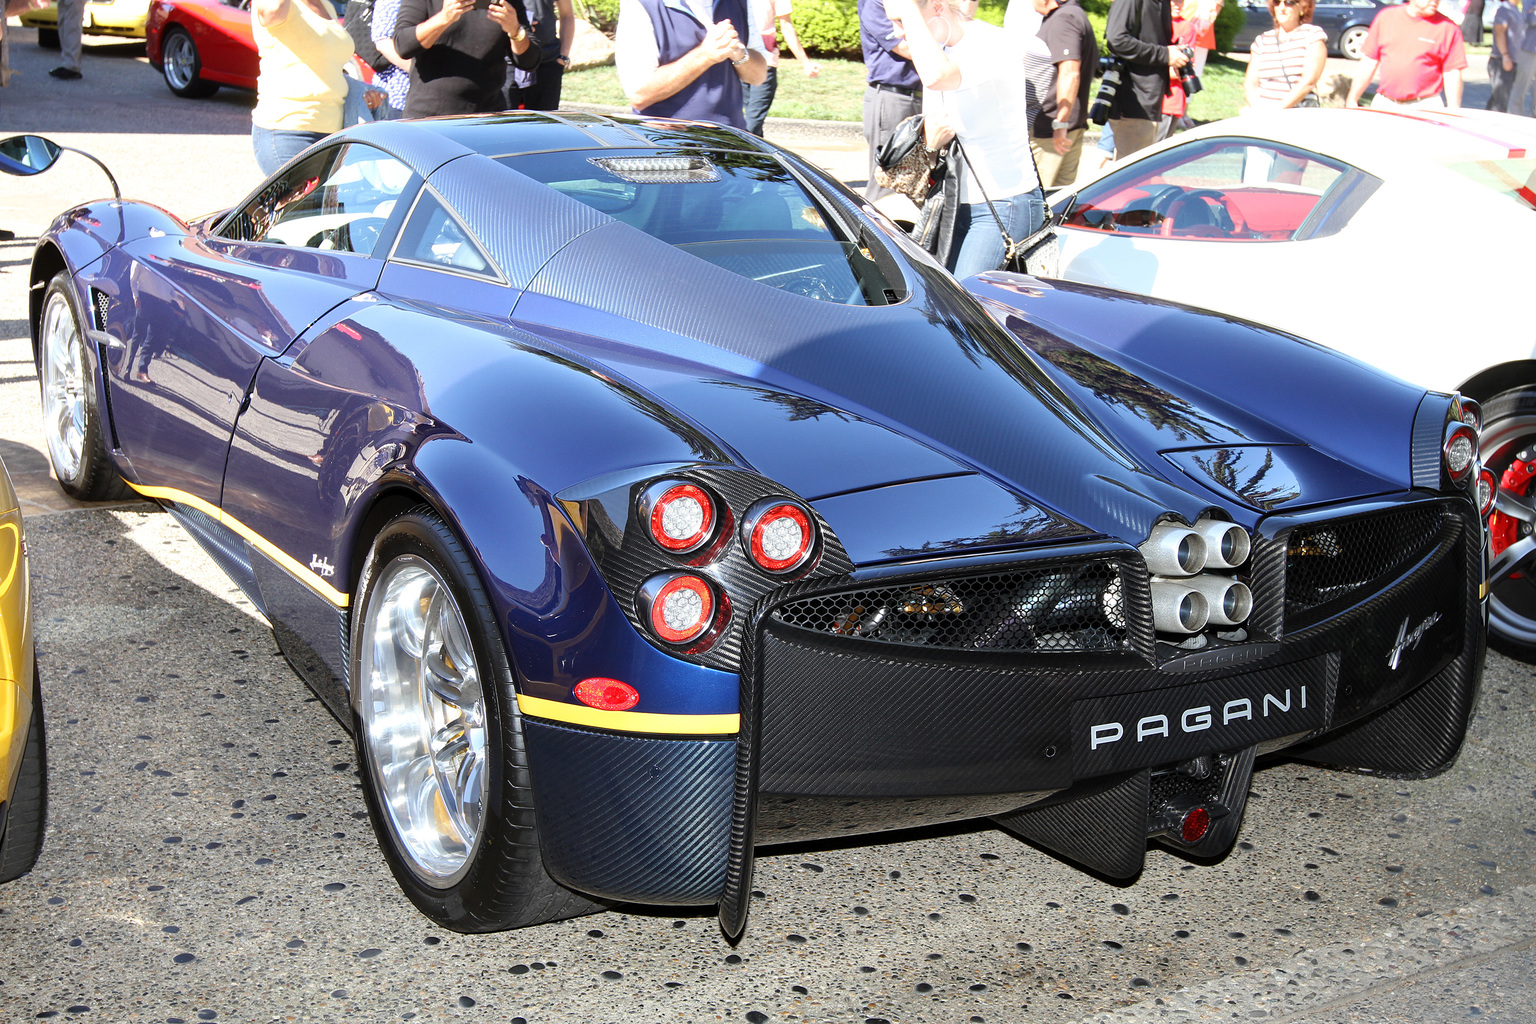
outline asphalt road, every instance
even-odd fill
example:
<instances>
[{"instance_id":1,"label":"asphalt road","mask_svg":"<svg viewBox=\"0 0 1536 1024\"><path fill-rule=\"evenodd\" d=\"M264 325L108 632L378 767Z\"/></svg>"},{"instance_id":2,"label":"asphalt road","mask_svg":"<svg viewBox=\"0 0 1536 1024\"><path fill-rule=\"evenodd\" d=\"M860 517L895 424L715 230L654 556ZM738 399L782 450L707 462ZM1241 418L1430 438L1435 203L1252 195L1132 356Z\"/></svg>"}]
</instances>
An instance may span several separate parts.
<instances>
[{"instance_id":1,"label":"asphalt road","mask_svg":"<svg viewBox=\"0 0 1536 1024\"><path fill-rule=\"evenodd\" d=\"M36 871L0 889L0 1021L62 1017L106 1021L651 1021L1042 1022L1266 1019L1314 1024L1536 1020L1536 672L1493 654L1472 734L1457 766L1437 779L1403 784L1275 761L1257 772L1241 841L1227 858L1207 864L1152 850L1143 875L1124 887L1088 875L997 830L975 824L773 850L760 857L752 922L740 947L727 946L709 914L631 908L517 932L463 937L432 926L398 892L372 840L346 734L287 668L259 616L167 516L144 505L85 507L63 500L47 477L25 315L28 237L0 246L0 454L21 483L35 586L38 646L49 728L52 801L46 845ZM246 131L250 97L224 92L210 101L176 101L130 46L88 51L84 82L56 83L44 74L51 61L18 32L12 54L20 74L0 96L0 134L41 130L106 159L126 192L192 215L237 202L258 180ZM107 191L98 169L69 155L46 177L0 181L0 225L34 236L60 208ZM832 139L805 144L846 178L862 176L863 149Z\"/></svg>"}]
</instances>

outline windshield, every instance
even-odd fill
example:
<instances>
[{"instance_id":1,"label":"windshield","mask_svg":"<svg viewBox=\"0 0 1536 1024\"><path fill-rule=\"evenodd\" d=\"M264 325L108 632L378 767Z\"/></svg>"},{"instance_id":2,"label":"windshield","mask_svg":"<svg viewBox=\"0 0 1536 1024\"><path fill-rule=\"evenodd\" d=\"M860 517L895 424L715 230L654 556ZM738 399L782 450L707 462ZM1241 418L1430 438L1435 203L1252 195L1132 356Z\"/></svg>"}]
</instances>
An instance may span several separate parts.
<instances>
[{"instance_id":1,"label":"windshield","mask_svg":"<svg viewBox=\"0 0 1536 1024\"><path fill-rule=\"evenodd\" d=\"M775 288L824 301L857 305L881 305L899 302L901 283L889 255L871 249L872 243L849 237L842 225L781 163L762 153L704 152L693 149L665 154L648 151L558 152L500 158L500 162L626 224L722 268Z\"/></svg>"}]
</instances>

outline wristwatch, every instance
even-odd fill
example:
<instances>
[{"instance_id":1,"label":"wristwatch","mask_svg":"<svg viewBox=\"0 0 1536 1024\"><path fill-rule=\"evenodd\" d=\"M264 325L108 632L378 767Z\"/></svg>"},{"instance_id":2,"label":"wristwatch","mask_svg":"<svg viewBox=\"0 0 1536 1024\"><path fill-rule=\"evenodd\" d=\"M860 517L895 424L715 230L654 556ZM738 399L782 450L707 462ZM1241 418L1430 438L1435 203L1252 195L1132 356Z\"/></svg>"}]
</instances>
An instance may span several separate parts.
<instances>
[{"instance_id":1,"label":"wristwatch","mask_svg":"<svg viewBox=\"0 0 1536 1024\"><path fill-rule=\"evenodd\" d=\"M528 35L525 27L520 24L517 33L509 38L514 42L521 42L528 38Z\"/></svg>"},{"instance_id":2,"label":"wristwatch","mask_svg":"<svg viewBox=\"0 0 1536 1024\"><path fill-rule=\"evenodd\" d=\"M747 62L750 58L750 49L744 49L742 57L738 59L732 59L730 63L734 66L739 66Z\"/></svg>"},{"instance_id":3,"label":"wristwatch","mask_svg":"<svg viewBox=\"0 0 1536 1024\"><path fill-rule=\"evenodd\" d=\"M1070 130L1072 126L1070 122L1058 120L1052 120L1051 125L1052 131L1065 130Z\"/></svg>"},{"instance_id":4,"label":"wristwatch","mask_svg":"<svg viewBox=\"0 0 1536 1024\"><path fill-rule=\"evenodd\" d=\"M556 59L557 62L565 66L569 65L571 60L570 56L566 54L560 54Z\"/></svg>"}]
</instances>

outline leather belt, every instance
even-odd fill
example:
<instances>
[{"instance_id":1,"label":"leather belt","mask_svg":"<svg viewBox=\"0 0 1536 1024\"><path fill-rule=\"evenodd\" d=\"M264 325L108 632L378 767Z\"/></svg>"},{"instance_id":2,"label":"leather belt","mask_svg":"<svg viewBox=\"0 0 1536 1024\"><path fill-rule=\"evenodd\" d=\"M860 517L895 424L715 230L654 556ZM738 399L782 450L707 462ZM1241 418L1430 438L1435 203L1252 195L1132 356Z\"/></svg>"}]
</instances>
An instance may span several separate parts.
<instances>
[{"instance_id":1,"label":"leather belt","mask_svg":"<svg viewBox=\"0 0 1536 1024\"><path fill-rule=\"evenodd\" d=\"M880 83L874 83L871 87L878 91L889 91L910 97L917 97L921 95L921 90L913 88L895 85Z\"/></svg>"}]
</instances>

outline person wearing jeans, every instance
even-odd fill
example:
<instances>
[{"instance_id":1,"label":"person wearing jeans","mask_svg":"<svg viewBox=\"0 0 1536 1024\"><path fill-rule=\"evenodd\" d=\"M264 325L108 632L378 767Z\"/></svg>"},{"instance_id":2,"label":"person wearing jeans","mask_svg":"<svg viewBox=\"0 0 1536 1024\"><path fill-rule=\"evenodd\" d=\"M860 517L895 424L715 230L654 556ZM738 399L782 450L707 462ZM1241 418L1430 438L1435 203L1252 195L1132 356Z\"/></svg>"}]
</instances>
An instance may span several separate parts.
<instances>
[{"instance_id":1,"label":"person wearing jeans","mask_svg":"<svg viewBox=\"0 0 1536 1024\"><path fill-rule=\"evenodd\" d=\"M777 40L778 27L782 26L786 45L799 63L807 77L817 77L820 72L819 66L810 60L799 40L792 19L792 0L761 0L761 13L756 2L749 6L749 12L755 15L761 31L762 49L767 59L767 76L760 85L743 84L744 114L748 131L762 138L764 125L776 93L779 52Z\"/></svg>"},{"instance_id":2,"label":"person wearing jeans","mask_svg":"<svg viewBox=\"0 0 1536 1024\"><path fill-rule=\"evenodd\" d=\"M951 157L951 172L961 175L955 237L945 265L958 279L1002 267L1009 242L1019 242L1041 228L1045 220L1044 201L1030 148L1025 67L1004 29L982 22L973 22L957 0L890 0L888 10L905 38L924 90L924 127L928 148L937 150L958 139L958 153Z\"/></svg>"}]
</instances>

